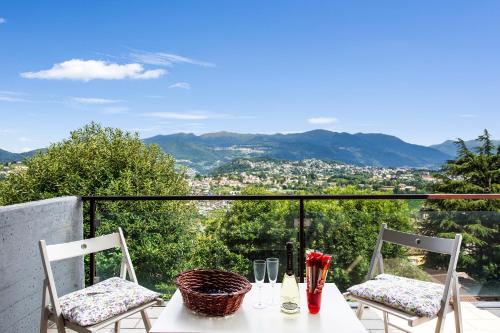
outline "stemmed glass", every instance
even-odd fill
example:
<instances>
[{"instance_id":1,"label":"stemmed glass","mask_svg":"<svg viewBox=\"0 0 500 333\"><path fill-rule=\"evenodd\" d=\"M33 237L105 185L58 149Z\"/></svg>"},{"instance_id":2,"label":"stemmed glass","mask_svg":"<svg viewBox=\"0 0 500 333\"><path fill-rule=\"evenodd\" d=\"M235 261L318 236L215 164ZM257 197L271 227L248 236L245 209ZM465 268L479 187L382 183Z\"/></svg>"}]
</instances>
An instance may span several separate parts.
<instances>
[{"instance_id":1,"label":"stemmed glass","mask_svg":"<svg viewBox=\"0 0 500 333\"><path fill-rule=\"evenodd\" d=\"M278 275L279 263L279 259L277 258L267 258L266 260L268 277L269 281L271 284L272 289L271 290L271 295L270 305L272 306L276 306L277 304L275 297L274 288Z\"/></svg>"},{"instance_id":2,"label":"stemmed glass","mask_svg":"<svg viewBox=\"0 0 500 333\"><path fill-rule=\"evenodd\" d=\"M262 289L265 277L266 271L266 261L262 260L255 260L253 263L255 281L259 289L259 293L258 300L253 306L258 309L262 309L266 307L266 306L262 301Z\"/></svg>"}]
</instances>

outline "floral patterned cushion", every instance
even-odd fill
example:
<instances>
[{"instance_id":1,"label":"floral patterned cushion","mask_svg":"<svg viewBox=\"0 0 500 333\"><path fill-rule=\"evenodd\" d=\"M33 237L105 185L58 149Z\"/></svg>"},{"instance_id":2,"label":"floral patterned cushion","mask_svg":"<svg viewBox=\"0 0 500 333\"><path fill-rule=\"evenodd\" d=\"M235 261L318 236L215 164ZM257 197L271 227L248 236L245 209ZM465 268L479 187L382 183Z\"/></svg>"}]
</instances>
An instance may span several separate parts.
<instances>
[{"instance_id":1,"label":"floral patterned cushion","mask_svg":"<svg viewBox=\"0 0 500 333\"><path fill-rule=\"evenodd\" d=\"M70 293L59 298L62 313L65 319L81 326L89 326L103 321L114 316L125 312L135 307L151 301L159 297L159 294L132 282L117 277L106 280L84 289Z\"/></svg>"},{"instance_id":2,"label":"floral patterned cushion","mask_svg":"<svg viewBox=\"0 0 500 333\"><path fill-rule=\"evenodd\" d=\"M348 290L353 295L385 304L394 308L422 317L434 317L438 312L440 308L440 304L444 290L444 286L436 283L422 281L385 274L377 275L374 279L361 284L350 287Z\"/></svg>"}]
</instances>

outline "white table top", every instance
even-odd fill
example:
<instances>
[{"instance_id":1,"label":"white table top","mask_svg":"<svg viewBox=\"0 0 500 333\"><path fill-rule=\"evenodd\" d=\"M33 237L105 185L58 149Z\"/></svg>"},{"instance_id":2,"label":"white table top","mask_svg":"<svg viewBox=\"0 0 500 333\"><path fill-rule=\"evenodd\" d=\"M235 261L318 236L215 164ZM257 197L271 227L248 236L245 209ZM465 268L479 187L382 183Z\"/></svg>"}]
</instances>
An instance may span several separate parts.
<instances>
[{"instance_id":1,"label":"white table top","mask_svg":"<svg viewBox=\"0 0 500 333\"><path fill-rule=\"evenodd\" d=\"M258 295L258 288L254 285L251 291L247 293L239 310L231 316L222 318L201 316L193 313L183 305L181 293L177 290L159 317L154 323L150 333L197 333L234 332L238 333L251 332L257 332L262 333L267 332L302 333L306 332L317 333L329 332L356 333L367 332L334 283L327 283L323 290L321 310L317 315L309 314L304 283L299 285L301 310L298 314L289 315L281 312L279 306L262 309L257 309L253 307ZM269 299L271 291L271 284L265 283L262 294L265 301ZM275 284L274 291L276 301L279 305L280 284Z\"/></svg>"}]
</instances>

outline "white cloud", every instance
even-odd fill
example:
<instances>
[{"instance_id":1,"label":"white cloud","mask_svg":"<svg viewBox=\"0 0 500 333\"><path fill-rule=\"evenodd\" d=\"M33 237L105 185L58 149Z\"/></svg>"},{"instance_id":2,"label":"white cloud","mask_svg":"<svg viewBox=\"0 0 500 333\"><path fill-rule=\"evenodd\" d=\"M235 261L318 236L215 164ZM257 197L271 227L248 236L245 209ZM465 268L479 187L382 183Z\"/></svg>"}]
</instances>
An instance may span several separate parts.
<instances>
[{"instance_id":1,"label":"white cloud","mask_svg":"<svg viewBox=\"0 0 500 333\"><path fill-rule=\"evenodd\" d=\"M242 120L255 119L256 117L257 116L249 115L243 115L225 114L219 114L214 117L215 118L221 119L236 120Z\"/></svg>"},{"instance_id":2,"label":"white cloud","mask_svg":"<svg viewBox=\"0 0 500 333\"><path fill-rule=\"evenodd\" d=\"M140 63L154 65L167 66L171 67L176 63L184 63L206 67L215 67L215 64L209 62L201 61L186 57L169 53L158 52L133 51L130 56L132 60Z\"/></svg>"},{"instance_id":3,"label":"white cloud","mask_svg":"<svg viewBox=\"0 0 500 333\"><path fill-rule=\"evenodd\" d=\"M0 24L2 24L6 23L6 19L2 17L0 17Z\"/></svg>"},{"instance_id":4,"label":"white cloud","mask_svg":"<svg viewBox=\"0 0 500 333\"><path fill-rule=\"evenodd\" d=\"M106 107L100 110L101 113L108 114L120 114L127 113L130 109L126 107L114 106L110 107Z\"/></svg>"},{"instance_id":5,"label":"white cloud","mask_svg":"<svg viewBox=\"0 0 500 333\"><path fill-rule=\"evenodd\" d=\"M309 118L308 121L310 124L319 125L324 125L333 124L338 122L338 119L333 117L312 117L314 118Z\"/></svg>"},{"instance_id":6,"label":"white cloud","mask_svg":"<svg viewBox=\"0 0 500 333\"><path fill-rule=\"evenodd\" d=\"M87 81L98 79L109 80L134 79L156 79L167 73L164 69L145 70L144 66L137 63L123 64L119 64L98 60L92 60L72 59L64 62L54 64L52 68L35 72L25 72L20 74L22 78L35 79L47 79L58 80L65 79Z\"/></svg>"},{"instance_id":7,"label":"white cloud","mask_svg":"<svg viewBox=\"0 0 500 333\"><path fill-rule=\"evenodd\" d=\"M197 110L192 110L185 112L154 112L142 113L142 116L158 118L162 119L175 120L194 120L192 121L201 120L205 120L209 119L214 120L218 119L233 120L250 119L254 119L254 116L237 115L231 114L210 112L210 111L201 109Z\"/></svg>"},{"instance_id":8,"label":"white cloud","mask_svg":"<svg viewBox=\"0 0 500 333\"><path fill-rule=\"evenodd\" d=\"M13 102L20 102L24 100L16 97L10 96L0 95L0 101Z\"/></svg>"},{"instance_id":9,"label":"white cloud","mask_svg":"<svg viewBox=\"0 0 500 333\"><path fill-rule=\"evenodd\" d=\"M30 142L31 140L29 138L25 137L20 137L17 139L21 142Z\"/></svg>"},{"instance_id":10,"label":"white cloud","mask_svg":"<svg viewBox=\"0 0 500 333\"><path fill-rule=\"evenodd\" d=\"M0 91L0 101L9 102L26 102L29 100L25 100L27 99L20 97L26 94L10 91Z\"/></svg>"},{"instance_id":11,"label":"white cloud","mask_svg":"<svg viewBox=\"0 0 500 333\"><path fill-rule=\"evenodd\" d=\"M0 90L0 94L13 95L24 95L24 93L13 91Z\"/></svg>"},{"instance_id":12,"label":"white cloud","mask_svg":"<svg viewBox=\"0 0 500 333\"><path fill-rule=\"evenodd\" d=\"M141 127L134 128L131 128L127 129L127 131L134 132L142 133L153 132L160 130L162 128L159 126L154 126L150 127L139 128Z\"/></svg>"},{"instance_id":13,"label":"white cloud","mask_svg":"<svg viewBox=\"0 0 500 333\"><path fill-rule=\"evenodd\" d=\"M21 150L21 152L28 152L34 150L33 148L29 147L23 147Z\"/></svg>"},{"instance_id":14,"label":"white cloud","mask_svg":"<svg viewBox=\"0 0 500 333\"><path fill-rule=\"evenodd\" d=\"M209 118L209 115L205 113L197 112L184 113L166 112L152 112L150 113L145 113L144 115L151 117L166 119L185 120L204 120Z\"/></svg>"},{"instance_id":15,"label":"white cloud","mask_svg":"<svg viewBox=\"0 0 500 333\"><path fill-rule=\"evenodd\" d=\"M85 97L73 97L72 100L77 103L80 104L95 105L112 104L122 102L121 100L117 100L101 98Z\"/></svg>"},{"instance_id":16,"label":"white cloud","mask_svg":"<svg viewBox=\"0 0 500 333\"><path fill-rule=\"evenodd\" d=\"M188 90L191 89L191 85L189 83L185 82L178 82L169 86L169 88L173 88L186 89Z\"/></svg>"},{"instance_id":17,"label":"white cloud","mask_svg":"<svg viewBox=\"0 0 500 333\"><path fill-rule=\"evenodd\" d=\"M479 117L475 114L460 114L459 117L462 118L476 118Z\"/></svg>"},{"instance_id":18,"label":"white cloud","mask_svg":"<svg viewBox=\"0 0 500 333\"><path fill-rule=\"evenodd\" d=\"M0 135L4 136L5 135L12 135L18 132L17 130L5 128L3 129L0 128Z\"/></svg>"}]
</instances>

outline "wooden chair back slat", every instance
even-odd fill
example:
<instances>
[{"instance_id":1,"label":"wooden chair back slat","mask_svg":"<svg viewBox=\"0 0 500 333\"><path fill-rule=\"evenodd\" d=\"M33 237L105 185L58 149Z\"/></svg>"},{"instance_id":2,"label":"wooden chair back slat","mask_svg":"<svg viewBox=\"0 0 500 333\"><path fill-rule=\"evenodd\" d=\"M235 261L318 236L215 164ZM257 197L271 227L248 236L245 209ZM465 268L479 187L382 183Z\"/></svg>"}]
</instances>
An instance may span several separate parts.
<instances>
[{"instance_id":1,"label":"wooden chair back slat","mask_svg":"<svg viewBox=\"0 0 500 333\"><path fill-rule=\"evenodd\" d=\"M71 242L52 245L47 245L47 254L50 262L71 258L101 251L113 248L118 248L121 246L119 232L97 237L91 239L87 239Z\"/></svg>"},{"instance_id":2,"label":"wooden chair back slat","mask_svg":"<svg viewBox=\"0 0 500 333\"><path fill-rule=\"evenodd\" d=\"M424 250L437 253L447 254L451 255L455 249L455 240L453 239L439 238L426 236L407 233L393 230L389 229L384 229L382 236L383 241Z\"/></svg>"}]
</instances>

